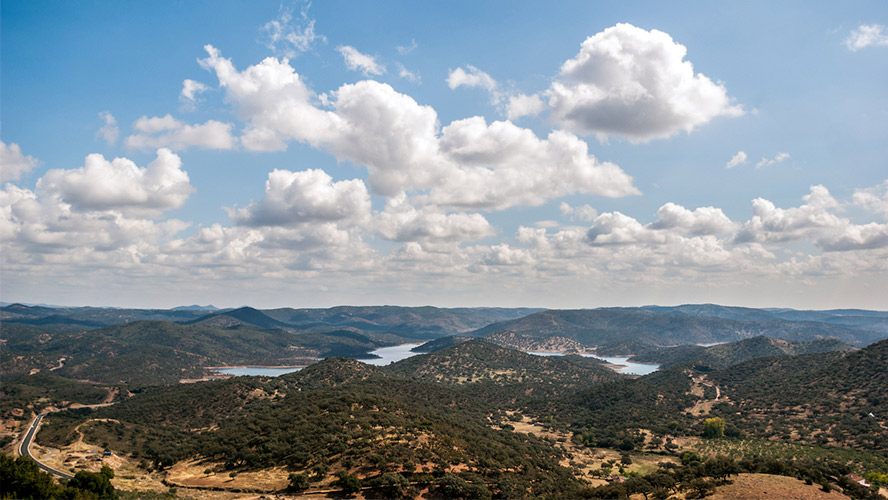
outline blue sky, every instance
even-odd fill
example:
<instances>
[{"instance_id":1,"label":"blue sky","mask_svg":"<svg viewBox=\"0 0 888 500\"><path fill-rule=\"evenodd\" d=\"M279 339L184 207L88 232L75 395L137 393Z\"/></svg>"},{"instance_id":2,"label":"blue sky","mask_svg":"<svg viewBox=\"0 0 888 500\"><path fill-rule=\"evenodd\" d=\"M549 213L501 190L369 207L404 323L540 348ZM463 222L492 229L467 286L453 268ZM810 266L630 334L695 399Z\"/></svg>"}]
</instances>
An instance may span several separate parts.
<instances>
[{"instance_id":1,"label":"blue sky","mask_svg":"<svg viewBox=\"0 0 888 500\"><path fill-rule=\"evenodd\" d=\"M4 2L0 6L0 138L2 142L0 300L64 304L163 307L192 303L269 307L368 304L582 307L699 302L808 308L855 307L884 308L888 275L888 9L884 2L746 2L737 4L636 2L481 3L345 2Z\"/></svg>"}]
</instances>

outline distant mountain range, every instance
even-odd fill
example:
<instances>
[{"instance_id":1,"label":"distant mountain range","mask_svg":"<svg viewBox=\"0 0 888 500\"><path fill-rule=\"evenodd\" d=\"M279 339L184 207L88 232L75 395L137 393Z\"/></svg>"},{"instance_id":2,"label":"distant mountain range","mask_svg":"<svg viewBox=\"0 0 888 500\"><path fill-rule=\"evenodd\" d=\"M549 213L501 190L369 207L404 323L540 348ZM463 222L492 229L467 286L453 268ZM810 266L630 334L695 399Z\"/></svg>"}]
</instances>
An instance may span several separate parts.
<instances>
[{"instance_id":1,"label":"distant mountain range","mask_svg":"<svg viewBox=\"0 0 888 500\"><path fill-rule=\"evenodd\" d=\"M694 363L701 367L712 369L728 367L751 359L772 356L786 356L830 352L844 352L857 350L853 347L835 339L824 339L807 342L796 342L761 336L734 342L710 346L689 345L673 347L658 347L631 342L599 347L596 353L606 356L630 355L633 362L656 363L664 367L685 363Z\"/></svg>"},{"instance_id":2,"label":"distant mountain range","mask_svg":"<svg viewBox=\"0 0 888 500\"><path fill-rule=\"evenodd\" d=\"M819 321L803 320L816 315L796 311L799 320L786 320L767 310L735 308L710 305L696 306L591 309L587 310L548 310L513 320L494 323L469 333L474 336L484 336L497 331L506 331L539 339L560 337L573 340L585 345L596 346L633 341L654 346L672 346L692 344L709 344L729 342L760 336L806 342L822 339L835 339L856 346L863 346L887 337L888 331L883 331L882 324L888 321L888 312L859 311L856 315L821 312ZM790 311L782 311L779 315L790 315ZM856 324L847 326L843 322Z\"/></svg>"}]
</instances>

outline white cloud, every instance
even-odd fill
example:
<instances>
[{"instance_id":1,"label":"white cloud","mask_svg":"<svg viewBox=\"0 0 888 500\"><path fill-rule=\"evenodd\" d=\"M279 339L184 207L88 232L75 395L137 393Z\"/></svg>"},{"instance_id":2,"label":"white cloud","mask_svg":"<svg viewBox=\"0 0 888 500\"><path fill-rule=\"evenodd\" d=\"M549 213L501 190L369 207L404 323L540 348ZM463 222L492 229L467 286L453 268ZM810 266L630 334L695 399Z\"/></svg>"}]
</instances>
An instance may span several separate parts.
<instances>
[{"instance_id":1,"label":"white cloud","mask_svg":"<svg viewBox=\"0 0 888 500\"><path fill-rule=\"evenodd\" d=\"M451 70L446 81L450 89L455 89L461 86L465 86L471 88L480 87L489 91L493 91L497 89L498 85L496 81L488 74L481 70L471 65L467 65L468 71L459 66L456 70Z\"/></svg>"},{"instance_id":2,"label":"white cloud","mask_svg":"<svg viewBox=\"0 0 888 500\"><path fill-rule=\"evenodd\" d=\"M853 202L857 205L861 206L870 211L881 214L884 220L888 221L888 179L881 184L872 188L860 189L855 190L853 197Z\"/></svg>"},{"instance_id":3,"label":"white cloud","mask_svg":"<svg viewBox=\"0 0 888 500\"><path fill-rule=\"evenodd\" d=\"M228 99L235 104L237 115L248 123L240 142L249 150L269 151L286 149L286 140L295 139L317 146L335 134L338 120L334 113L318 109L313 103L317 102L316 96L305 84L288 62L269 57L239 73L229 60L222 58L217 49L207 44L208 57L199 61L202 67L214 71L220 82L220 86L226 90Z\"/></svg>"},{"instance_id":4,"label":"white cloud","mask_svg":"<svg viewBox=\"0 0 888 500\"><path fill-rule=\"evenodd\" d=\"M507 116L509 120L516 120L524 116L534 116L539 114L545 110L545 105L537 94L529 95L520 94L511 96L509 98L507 109Z\"/></svg>"},{"instance_id":5,"label":"white cloud","mask_svg":"<svg viewBox=\"0 0 888 500\"><path fill-rule=\"evenodd\" d=\"M757 164L756 162L755 168L760 168L773 166L778 165L790 157L789 153L781 152L772 158L767 158L763 157Z\"/></svg>"},{"instance_id":6,"label":"white cloud","mask_svg":"<svg viewBox=\"0 0 888 500\"><path fill-rule=\"evenodd\" d=\"M349 46L340 46L336 49L342 55L349 70L356 71L360 71L365 75L380 75L386 72L385 67L376 62L375 58L369 55L361 53L353 47Z\"/></svg>"},{"instance_id":7,"label":"white cloud","mask_svg":"<svg viewBox=\"0 0 888 500\"><path fill-rule=\"evenodd\" d=\"M103 120L103 125L96 134L96 137L101 137L109 146L115 144L119 136L119 131L116 120L110 112L106 111L101 111L98 116Z\"/></svg>"},{"instance_id":8,"label":"white cloud","mask_svg":"<svg viewBox=\"0 0 888 500\"><path fill-rule=\"evenodd\" d=\"M135 121L132 127L138 132L126 138L125 145L130 148L139 149L152 149L166 147L176 150L185 150L191 147L197 147L203 149L213 149L228 150L234 148L235 140L231 134L232 124L210 120L203 124L192 125L186 124L168 114L162 117L151 117L144 116Z\"/></svg>"},{"instance_id":9,"label":"white cloud","mask_svg":"<svg viewBox=\"0 0 888 500\"><path fill-rule=\"evenodd\" d=\"M399 61L396 65L398 69L398 77L406 79L412 83L417 84L421 83L421 78L419 74L410 71L405 68Z\"/></svg>"},{"instance_id":10,"label":"white cloud","mask_svg":"<svg viewBox=\"0 0 888 500\"><path fill-rule=\"evenodd\" d=\"M349 219L356 221L368 218L370 214L370 197L363 182L357 179L335 182L325 171L309 169L305 171L295 172L284 170L275 170L269 173L265 186L265 196L258 202L254 202L241 210L229 209L229 215L236 224L248 226L295 226L308 223Z\"/></svg>"},{"instance_id":11,"label":"white cloud","mask_svg":"<svg viewBox=\"0 0 888 500\"><path fill-rule=\"evenodd\" d=\"M888 46L888 31L885 26L876 24L870 25L862 25L852 31L849 36L845 41L845 45L852 51L856 51L870 46L881 47Z\"/></svg>"},{"instance_id":12,"label":"white cloud","mask_svg":"<svg viewBox=\"0 0 888 500\"><path fill-rule=\"evenodd\" d=\"M635 219L619 212L607 212L596 217L587 233L590 244L596 246L621 245L644 243L665 243L664 235L650 230Z\"/></svg>"},{"instance_id":13,"label":"white cloud","mask_svg":"<svg viewBox=\"0 0 888 500\"><path fill-rule=\"evenodd\" d=\"M481 263L487 266L524 266L533 265L536 261L531 252L525 249L511 247L507 244L492 245L489 250L481 257Z\"/></svg>"},{"instance_id":14,"label":"white cloud","mask_svg":"<svg viewBox=\"0 0 888 500\"><path fill-rule=\"evenodd\" d=\"M837 216L832 212L841 209L841 204L835 200L823 185L811 186L811 193L803 198L806 204L786 209L777 208L771 201L760 198L753 200L753 217L738 230L733 239L734 243L743 243L753 241L770 244L802 240L812 241L824 251L845 251L888 247L888 224L871 223L860 225L852 223L849 219Z\"/></svg>"},{"instance_id":15,"label":"white cloud","mask_svg":"<svg viewBox=\"0 0 888 500\"><path fill-rule=\"evenodd\" d=\"M214 48L207 46L209 57L200 62L205 67L214 70L238 114L248 122L241 141L248 150L284 150L288 141L297 140L328 151L338 159L366 166L369 186L376 193L390 198L407 191L421 204L431 204L460 209L501 209L523 204L538 205L553 197L574 193L583 193L614 197L638 194L631 178L615 164L599 161L588 153L588 145L572 134L558 131L541 140L530 129L522 129L508 122L495 122L489 125L480 116L457 121L441 129L435 109L417 103L412 97L397 92L389 85L371 80L344 85L328 96L327 103L332 110L321 109L319 100L288 63L269 58L240 72Z\"/></svg>"},{"instance_id":16,"label":"white cloud","mask_svg":"<svg viewBox=\"0 0 888 500\"><path fill-rule=\"evenodd\" d=\"M316 42L326 43L326 37L315 32L315 20L308 17L308 10L311 4L306 1L297 16L293 14L293 8L281 6L278 18L268 22L260 30L263 43L277 55L292 58L312 49Z\"/></svg>"},{"instance_id":17,"label":"white cloud","mask_svg":"<svg viewBox=\"0 0 888 500\"><path fill-rule=\"evenodd\" d=\"M573 220L577 220L585 222L592 222L598 215L597 210L588 204L576 207L573 207L566 202L562 202L559 207L560 212L562 216L568 216Z\"/></svg>"},{"instance_id":18,"label":"white cloud","mask_svg":"<svg viewBox=\"0 0 888 500\"><path fill-rule=\"evenodd\" d=\"M445 214L433 209L418 209L410 204L405 194L389 200L384 210L376 216L376 226L379 233L385 239L397 241L421 241L433 239L455 242L471 241L494 235L494 230L487 220L480 214L456 213Z\"/></svg>"},{"instance_id":19,"label":"white cloud","mask_svg":"<svg viewBox=\"0 0 888 500\"><path fill-rule=\"evenodd\" d=\"M157 158L144 168L125 158L116 158L108 162L100 153L87 156L83 167L69 170L54 169L47 172L37 183L37 191L41 198L52 198L68 205L75 211L118 211L125 214L143 217L156 217L165 211L181 207L194 190L185 171L181 170L181 159L166 148L157 151Z\"/></svg>"},{"instance_id":20,"label":"white cloud","mask_svg":"<svg viewBox=\"0 0 888 500\"><path fill-rule=\"evenodd\" d=\"M700 73L695 74L692 63L684 60L688 50L665 33L657 30L647 31L628 24L618 24L583 41L579 54L562 65L560 75L547 92L553 117L562 125L578 133L598 135L602 139L613 134L635 142L668 137L682 130L689 131L719 116L738 116L743 114L742 107L733 104L724 87Z\"/></svg>"},{"instance_id":21,"label":"white cloud","mask_svg":"<svg viewBox=\"0 0 888 500\"><path fill-rule=\"evenodd\" d=\"M729 160L725 166L725 168L729 169L742 164L746 163L748 159L747 154L743 151L739 151Z\"/></svg>"},{"instance_id":22,"label":"white cloud","mask_svg":"<svg viewBox=\"0 0 888 500\"><path fill-rule=\"evenodd\" d=\"M688 234L699 235L718 235L732 232L736 226L723 212L720 208L710 207L701 207L691 211L686 208L671 202L660 207L657 212L658 220L649 226L652 229L679 229Z\"/></svg>"},{"instance_id":23,"label":"white cloud","mask_svg":"<svg viewBox=\"0 0 888 500\"><path fill-rule=\"evenodd\" d=\"M532 131L518 127L510 122L494 122L488 126L480 116L453 122L443 130L440 147L447 165L446 175L430 189L429 198L433 203L452 206L497 210L523 205L537 206L550 199L576 193L594 194L599 196L618 197L641 194L632 184L632 178L613 163L599 161L588 152L588 145L574 135L561 131L554 131L545 139L539 139Z\"/></svg>"},{"instance_id":24,"label":"white cloud","mask_svg":"<svg viewBox=\"0 0 888 500\"><path fill-rule=\"evenodd\" d=\"M0 182L5 182L18 180L21 176L41 164L37 159L31 156L23 154L19 145L11 142L8 146L5 142L0 141Z\"/></svg>"},{"instance_id":25,"label":"white cloud","mask_svg":"<svg viewBox=\"0 0 888 500\"><path fill-rule=\"evenodd\" d=\"M179 96L179 100L185 110L194 110L197 103L201 101L199 96L204 92L208 91L211 87L201 82L189 79L185 79L183 82L183 86Z\"/></svg>"}]
</instances>

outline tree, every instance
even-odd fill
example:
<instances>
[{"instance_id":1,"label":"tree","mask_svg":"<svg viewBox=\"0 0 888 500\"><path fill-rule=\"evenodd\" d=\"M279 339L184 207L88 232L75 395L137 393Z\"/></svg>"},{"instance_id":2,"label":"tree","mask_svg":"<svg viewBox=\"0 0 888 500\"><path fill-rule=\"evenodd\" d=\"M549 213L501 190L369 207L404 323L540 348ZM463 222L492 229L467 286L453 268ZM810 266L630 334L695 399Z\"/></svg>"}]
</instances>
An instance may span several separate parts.
<instances>
[{"instance_id":1,"label":"tree","mask_svg":"<svg viewBox=\"0 0 888 500\"><path fill-rule=\"evenodd\" d=\"M292 473L288 475L289 483L289 488L296 491L304 491L310 487L310 481L308 475L303 473Z\"/></svg>"},{"instance_id":2,"label":"tree","mask_svg":"<svg viewBox=\"0 0 888 500\"><path fill-rule=\"evenodd\" d=\"M362 484L359 478L354 474L349 474L343 471L336 474L339 479L334 484L342 489L343 493L348 494L358 493L362 488Z\"/></svg>"},{"instance_id":3,"label":"tree","mask_svg":"<svg viewBox=\"0 0 888 500\"><path fill-rule=\"evenodd\" d=\"M110 482L110 478L103 473L94 473L86 471L78 471L72 479L68 481L67 487L93 494L98 498L103 499L117 499L116 491Z\"/></svg>"},{"instance_id":4,"label":"tree","mask_svg":"<svg viewBox=\"0 0 888 500\"><path fill-rule=\"evenodd\" d=\"M706 438L720 438L724 437L725 421L719 417L712 417L714 418L709 418L704 421L704 426L703 433Z\"/></svg>"},{"instance_id":5,"label":"tree","mask_svg":"<svg viewBox=\"0 0 888 500\"><path fill-rule=\"evenodd\" d=\"M32 460L22 457L14 459L4 454L0 454L0 477L2 477L2 487L0 493L5 498L52 498L60 495L61 487L55 482L50 474L42 472Z\"/></svg>"}]
</instances>

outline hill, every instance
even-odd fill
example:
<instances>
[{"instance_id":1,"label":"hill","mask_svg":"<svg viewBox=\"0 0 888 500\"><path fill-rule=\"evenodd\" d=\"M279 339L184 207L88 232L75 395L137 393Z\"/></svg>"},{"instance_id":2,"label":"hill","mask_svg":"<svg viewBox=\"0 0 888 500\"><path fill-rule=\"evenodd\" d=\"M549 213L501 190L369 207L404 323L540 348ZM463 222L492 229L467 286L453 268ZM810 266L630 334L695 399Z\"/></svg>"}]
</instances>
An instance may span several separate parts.
<instances>
[{"instance_id":1,"label":"hill","mask_svg":"<svg viewBox=\"0 0 888 500\"><path fill-rule=\"evenodd\" d=\"M629 309L555 310L536 313L519 319L492 324L471 333L476 336L481 336L500 330L505 330L539 339L561 337L573 340L590 347L630 341L634 341L661 346L671 346L689 344L705 344L730 342L758 336L766 336L796 341L810 341L827 338L832 338L854 345L865 345L883 337L878 333L818 322L800 322L777 319L769 321L743 321L713 317L689 316L685 314L664 314L639 308Z\"/></svg>"},{"instance_id":2,"label":"hill","mask_svg":"<svg viewBox=\"0 0 888 500\"><path fill-rule=\"evenodd\" d=\"M27 374L34 370L54 370L55 375L110 384L126 383L132 385L177 383L180 379L198 379L213 374L208 367L240 365L306 365L321 357L338 356L365 357L372 349L404 342L400 337L381 334L364 335L353 330L317 328L305 333L274 329L264 329L244 324L222 327L202 322L188 325L159 321L138 321L89 330L59 331L24 325L3 325L3 336L7 346L2 353L4 375ZM248 310L241 317L256 318Z\"/></svg>"},{"instance_id":3,"label":"hill","mask_svg":"<svg viewBox=\"0 0 888 500\"><path fill-rule=\"evenodd\" d=\"M397 362L385 368L386 372L410 379L457 385L486 383L504 387L521 386L521 392L535 397L562 394L575 388L620 379L619 375L597 361L584 358L575 359L558 356L549 357L537 356L498 346L478 340L457 344L428 354L416 356Z\"/></svg>"},{"instance_id":4,"label":"hill","mask_svg":"<svg viewBox=\"0 0 888 500\"><path fill-rule=\"evenodd\" d=\"M699 346L682 346L670 348L646 347L642 346L639 354L632 356L632 361L658 363L663 367L686 363L693 363L713 369L731 366L752 359L770 356L782 356L856 350L853 347L834 339L826 339L809 342L796 342L761 336L734 342L707 347Z\"/></svg>"},{"instance_id":5,"label":"hill","mask_svg":"<svg viewBox=\"0 0 888 500\"><path fill-rule=\"evenodd\" d=\"M568 467L561 466L562 452L545 440L492 425L488 417L497 410L481 399L451 388L424 382L393 378L354 360L332 359L319 362L303 372L278 379L248 378L150 389L114 406L87 414L51 415L40 436L41 443L61 444L75 438L71 430L85 418L109 419L80 426L87 442L105 441L115 452L126 456L135 448L142 458L164 470L180 460L198 460L197 479L225 478L261 469L270 474L302 474L314 488L329 489L338 477L354 474L366 485L379 487L383 496L418 494L409 488L428 488L437 496L488 497L554 496L575 497L583 486ZM172 417L187 408L187 413L203 417L182 420Z\"/></svg>"},{"instance_id":6,"label":"hill","mask_svg":"<svg viewBox=\"0 0 888 500\"><path fill-rule=\"evenodd\" d=\"M411 339L433 339L468 332L489 324L493 322L519 318L541 310L524 308L461 308L451 309L431 307L365 306L341 306L327 309L299 309L287 308L267 310L263 312L273 318L289 325L301 327L319 325L325 325L356 328L365 331L394 333Z\"/></svg>"},{"instance_id":7,"label":"hill","mask_svg":"<svg viewBox=\"0 0 888 500\"><path fill-rule=\"evenodd\" d=\"M713 413L735 422L748 432L758 435L783 436L788 439L825 445L835 445L888 451L888 363L888 339L853 352L839 352L754 359L711 374L710 379L719 386L729 401L713 407Z\"/></svg>"},{"instance_id":8,"label":"hill","mask_svg":"<svg viewBox=\"0 0 888 500\"><path fill-rule=\"evenodd\" d=\"M277 320L252 307L243 307L237 309L216 313L212 313L190 321L183 322L183 324L201 324L220 327L229 327L243 325L247 325L265 329L286 329L291 327L291 325Z\"/></svg>"},{"instance_id":9,"label":"hill","mask_svg":"<svg viewBox=\"0 0 888 500\"><path fill-rule=\"evenodd\" d=\"M474 337L460 336L448 336L433 340L432 340L411 349L411 352L426 353L433 352L455 345L475 339Z\"/></svg>"}]
</instances>

